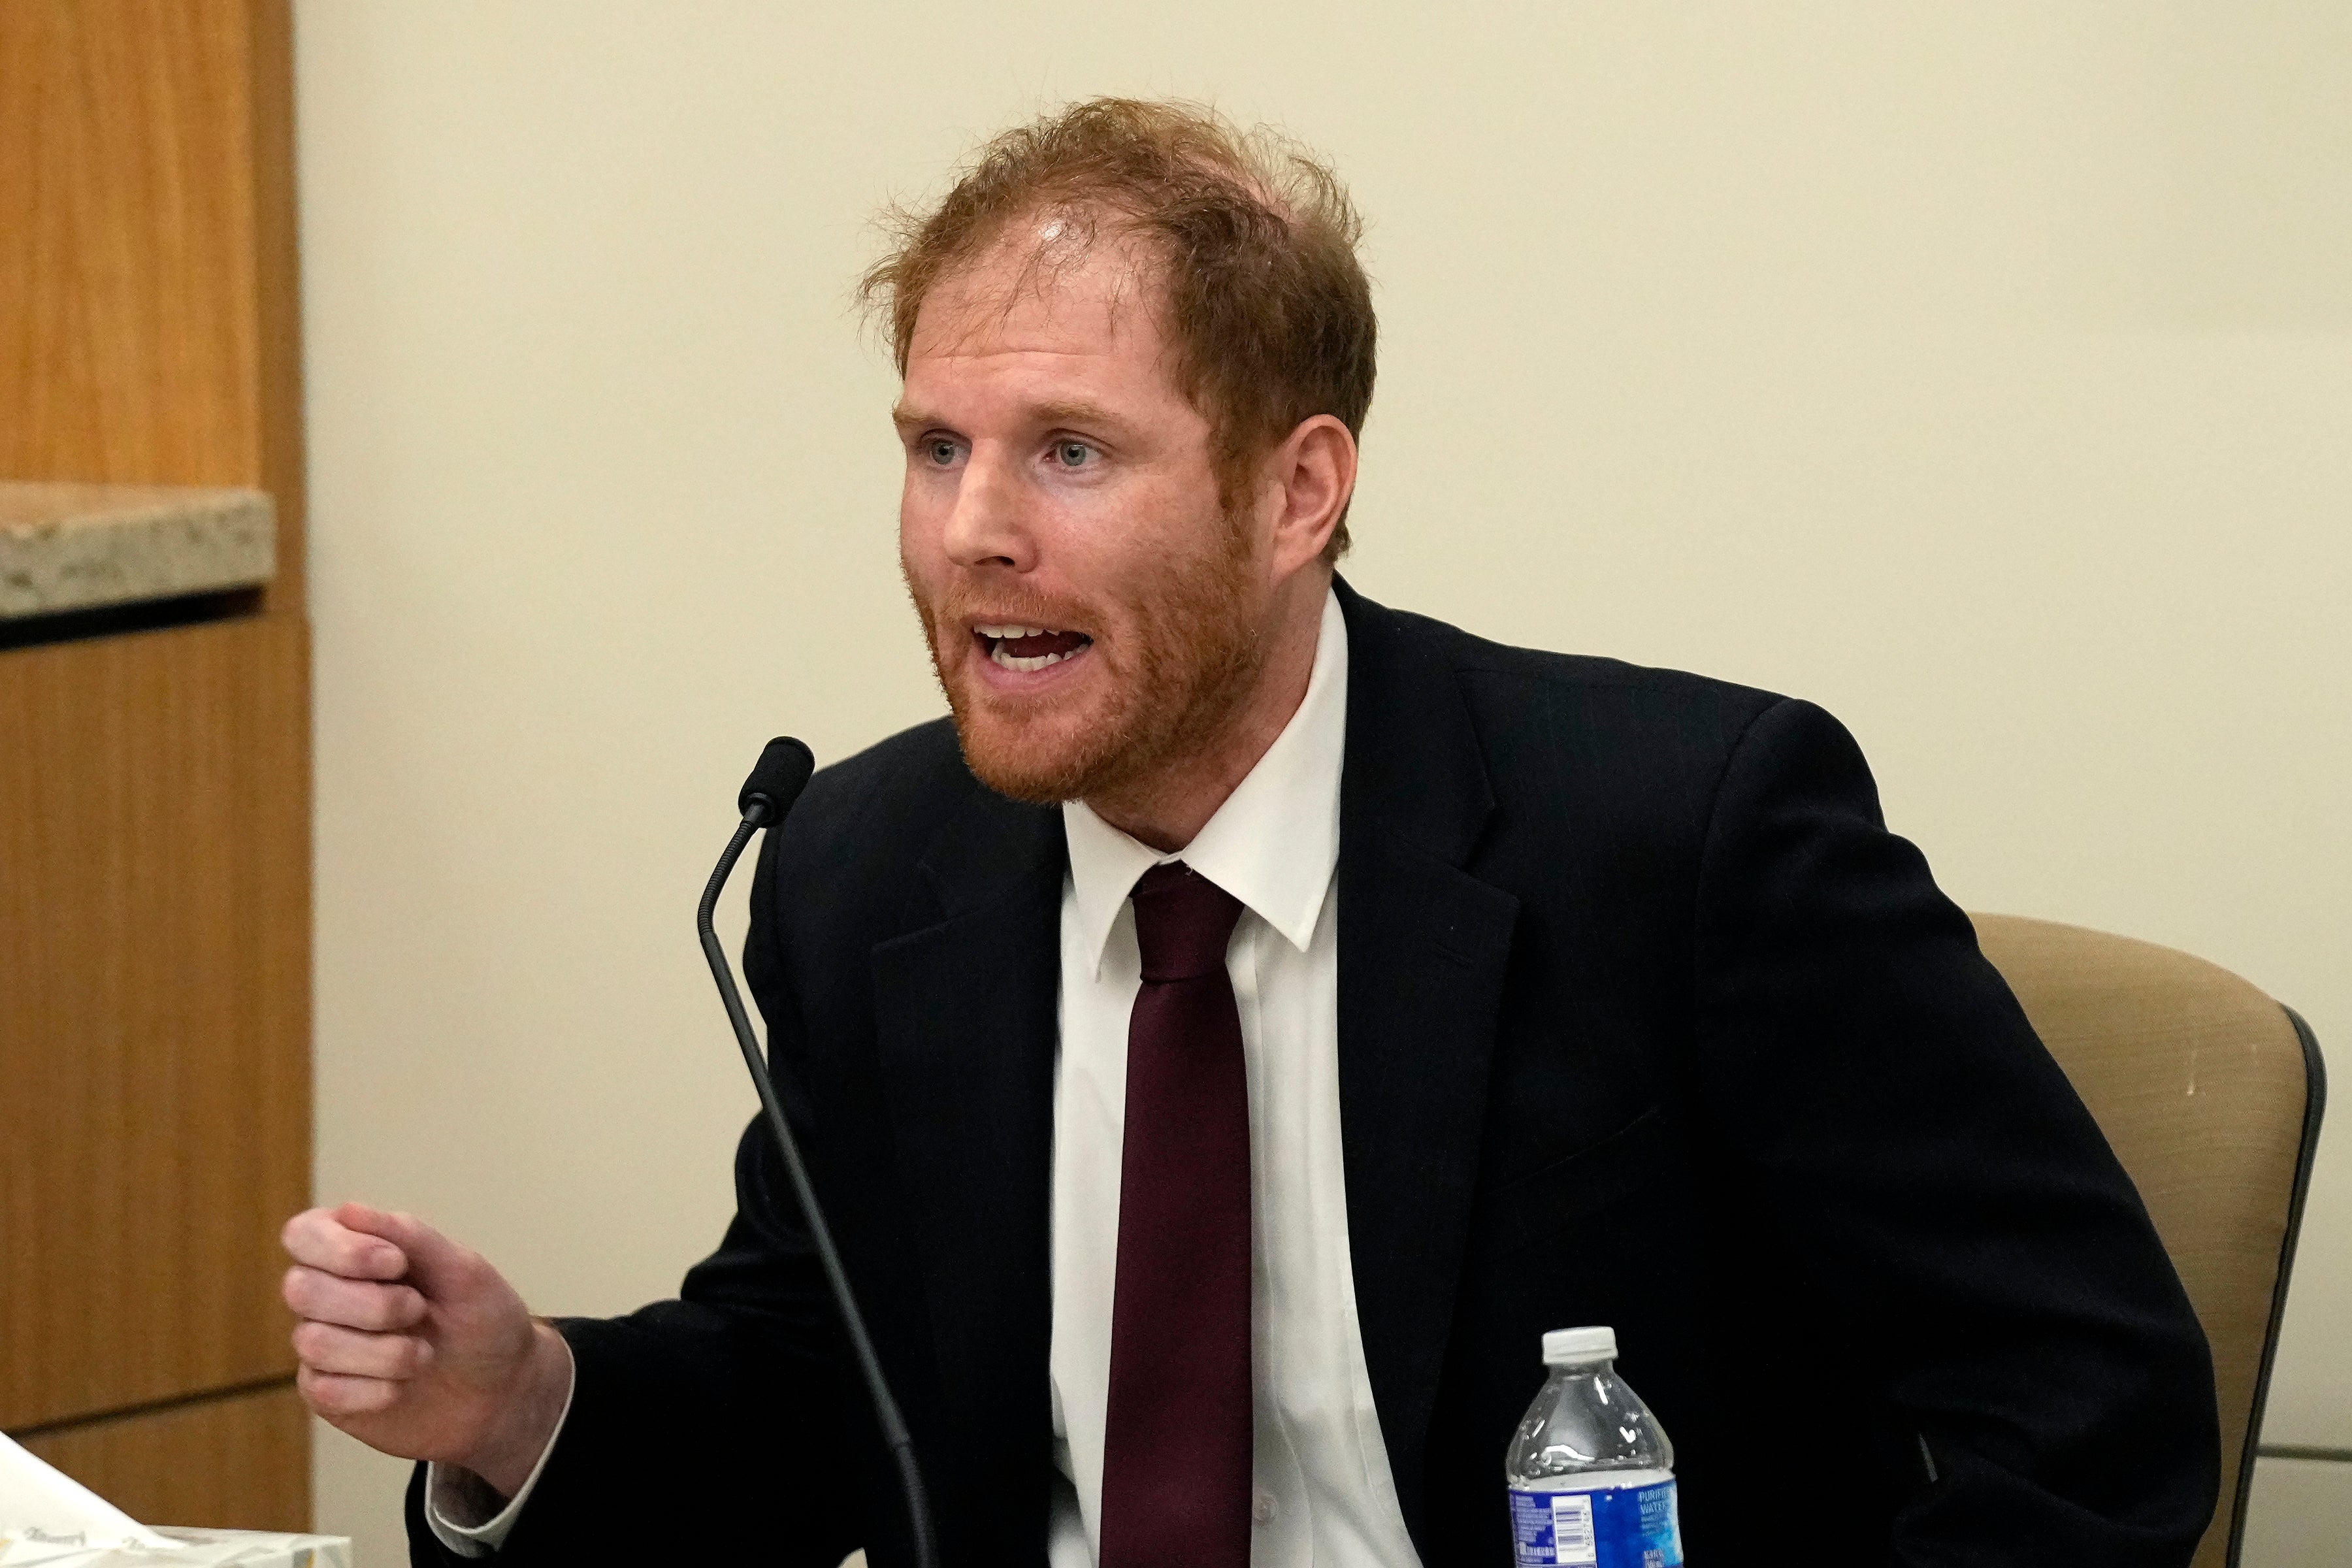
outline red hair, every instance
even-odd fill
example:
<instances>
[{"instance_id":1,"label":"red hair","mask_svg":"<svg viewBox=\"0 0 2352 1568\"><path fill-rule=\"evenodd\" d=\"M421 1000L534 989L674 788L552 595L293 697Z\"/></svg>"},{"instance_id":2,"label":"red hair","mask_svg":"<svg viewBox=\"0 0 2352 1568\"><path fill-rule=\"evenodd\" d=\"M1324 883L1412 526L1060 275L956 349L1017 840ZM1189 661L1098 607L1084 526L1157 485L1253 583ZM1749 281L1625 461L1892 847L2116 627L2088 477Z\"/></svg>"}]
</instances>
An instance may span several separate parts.
<instances>
[{"instance_id":1,"label":"red hair","mask_svg":"<svg viewBox=\"0 0 2352 1568\"><path fill-rule=\"evenodd\" d=\"M982 146L941 202L927 212L893 209L886 217L896 244L861 279L858 298L884 321L902 375L923 300L942 278L978 259L1019 219L1051 211L1080 237L1139 241L1160 268L1162 316L1178 386L1211 423L1220 481L1230 501L1253 462L1309 416L1331 415L1360 439L1374 386L1376 324L1368 279L1355 252L1363 226L1337 175L1300 146L1265 127L1244 132L1205 106L1099 97L1001 133ZM1335 562L1349 544L1344 510L1324 554Z\"/></svg>"}]
</instances>

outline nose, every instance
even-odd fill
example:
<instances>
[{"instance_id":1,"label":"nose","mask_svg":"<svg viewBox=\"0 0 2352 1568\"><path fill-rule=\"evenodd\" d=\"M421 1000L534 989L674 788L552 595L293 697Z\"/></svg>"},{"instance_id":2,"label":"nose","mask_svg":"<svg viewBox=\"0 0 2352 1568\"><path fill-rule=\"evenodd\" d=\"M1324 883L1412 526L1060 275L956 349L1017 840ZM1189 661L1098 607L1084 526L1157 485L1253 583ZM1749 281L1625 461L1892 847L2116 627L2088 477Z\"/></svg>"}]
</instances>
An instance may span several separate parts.
<instances>
[{"instance_id":1,"label":"nose","mask_svg":"<svg viewBox=\"0 0 2352 1568\"><path fill-rule=\"evenodd\" d=\"M1021 486L1001 456L982 448L969 456L946 524L941 542L950 558L961 566L973 569L994 565L1025 573L1035 565L1035 541L1025 511Z\"/></svg>"}]
</instances>

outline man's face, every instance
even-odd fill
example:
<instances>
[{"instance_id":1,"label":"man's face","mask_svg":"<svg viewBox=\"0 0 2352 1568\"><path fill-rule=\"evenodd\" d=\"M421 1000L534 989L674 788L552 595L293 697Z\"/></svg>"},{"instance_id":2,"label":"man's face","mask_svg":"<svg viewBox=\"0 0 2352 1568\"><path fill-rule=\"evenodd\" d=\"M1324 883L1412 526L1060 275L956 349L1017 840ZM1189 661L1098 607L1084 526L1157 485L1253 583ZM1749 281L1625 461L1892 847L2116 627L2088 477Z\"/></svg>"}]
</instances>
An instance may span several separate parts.
<instances>
[{"instance_id":1,"label":"man's face","mask_svg":"<svg viewBox=\"0 0 2352 1568\"><path fill-rule=\"evenodd\" d=\"M1116 244L1037 264L1027 243L1009 244L934 287L917 319L897 421L907 454L900 533L902 568L974 774L1003 794L1040 803L1103 795L1131 785L1213 742L1263 667L1271 584L1256 527L1222 506L1208 422L1170 381L1150 272Z\"/></svg>"}]
</instances>

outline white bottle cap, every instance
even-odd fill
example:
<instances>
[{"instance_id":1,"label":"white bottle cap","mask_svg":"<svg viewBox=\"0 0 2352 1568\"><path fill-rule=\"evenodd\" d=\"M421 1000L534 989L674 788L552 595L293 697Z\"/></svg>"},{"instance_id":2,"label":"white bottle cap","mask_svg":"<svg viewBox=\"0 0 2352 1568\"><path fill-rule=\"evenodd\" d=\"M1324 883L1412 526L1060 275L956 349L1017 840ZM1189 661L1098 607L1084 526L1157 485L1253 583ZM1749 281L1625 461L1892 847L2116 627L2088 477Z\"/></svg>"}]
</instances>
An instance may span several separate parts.
<instances>
[{"instance_id":1,"label":"white bottle cap","mask_svg":"<svg viewBox=\"0 0 2352 1568\"><path fill-rule=\"evenodd\" d=\"M1552 1331L1544 1334L1542 1341L1543 1360L1547 1365L1573 1365L1614 1359L1618 1352L1613 1328L1606 1326L1586 1326Z\"/></svg>"}]
</instances>

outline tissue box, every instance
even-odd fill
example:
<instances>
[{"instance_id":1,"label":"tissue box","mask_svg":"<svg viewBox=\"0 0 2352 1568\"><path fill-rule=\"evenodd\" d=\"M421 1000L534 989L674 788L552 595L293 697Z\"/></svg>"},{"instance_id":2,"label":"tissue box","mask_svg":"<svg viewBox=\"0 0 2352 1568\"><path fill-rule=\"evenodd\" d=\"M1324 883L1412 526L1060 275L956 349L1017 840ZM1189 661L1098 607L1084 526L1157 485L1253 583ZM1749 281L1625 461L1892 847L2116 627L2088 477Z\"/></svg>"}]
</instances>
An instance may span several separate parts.
<instances>
[{"instance_id":1,"label":"tissue box","mask_svg":"<svg viewBox=\"0 0 2352 1568\"><path fill-rule=\"evenodd\" d=\"M158 1528L152 1532L175 1543L168 1548L85 1545L83 1536L49 1536L37 1531L16 1535L0 1529L0 1568L352 1568L351 1544L348 1538L250 1531Z\"/></svg>"}]
</instances>

